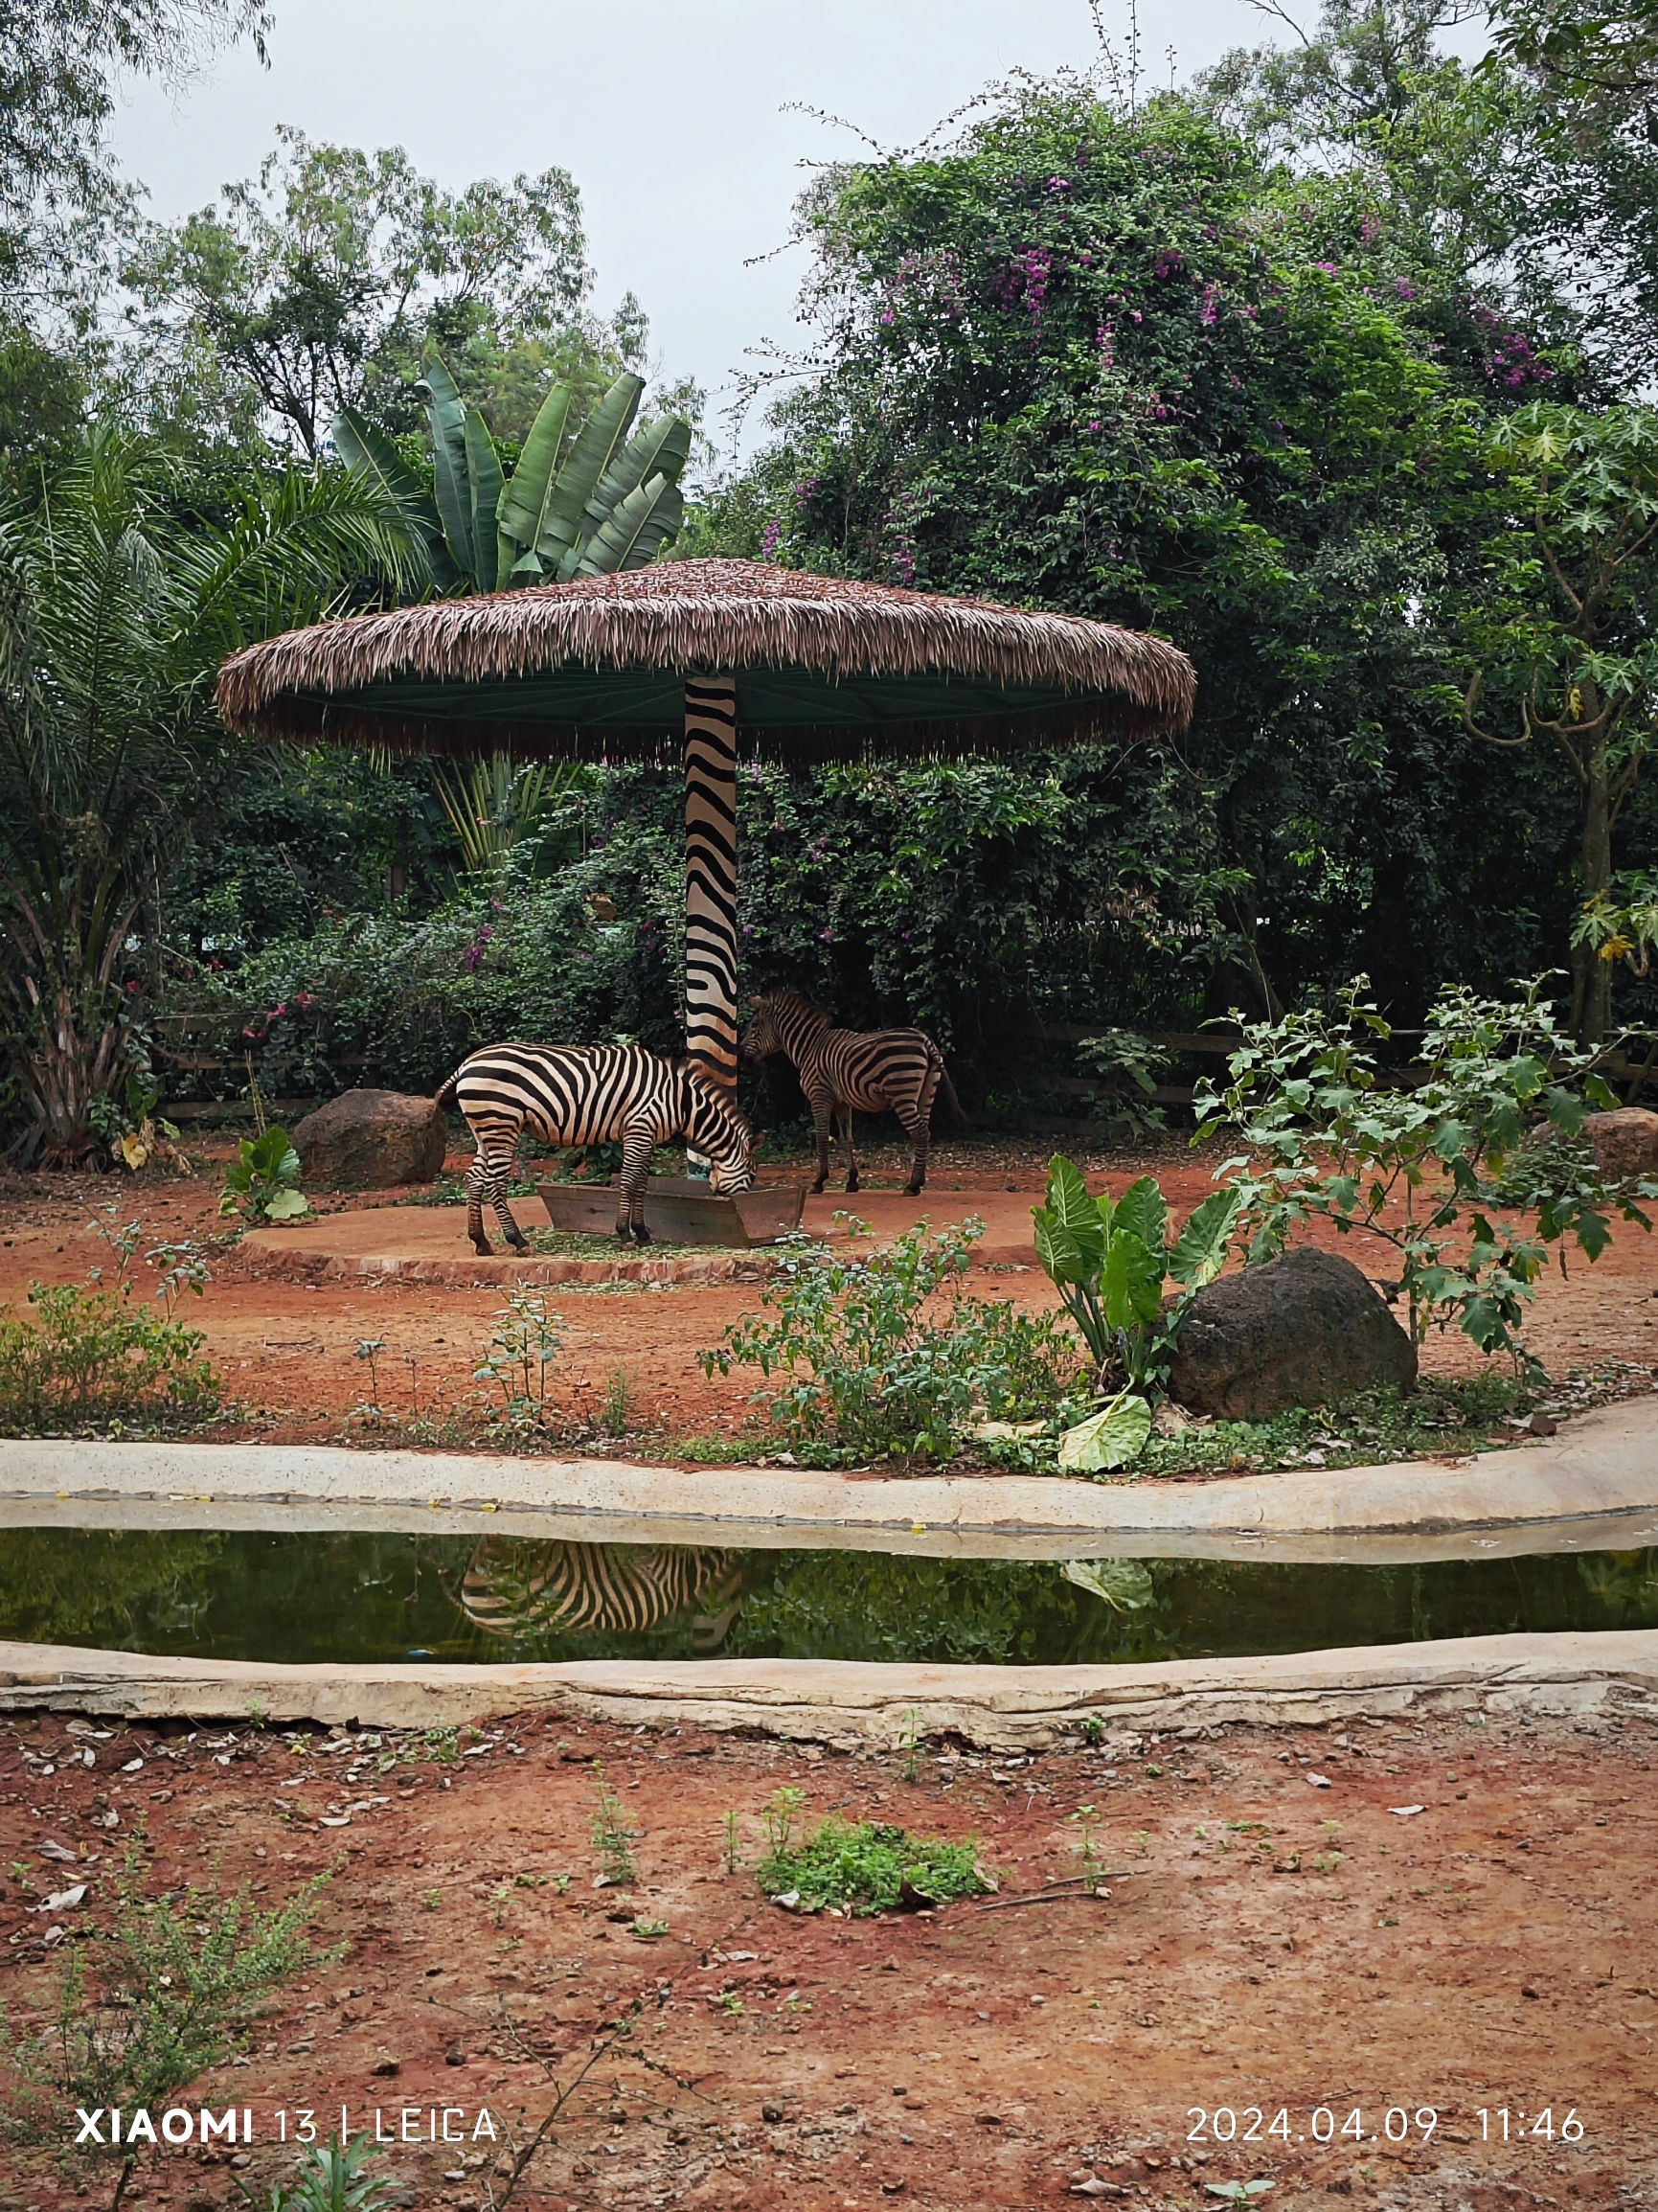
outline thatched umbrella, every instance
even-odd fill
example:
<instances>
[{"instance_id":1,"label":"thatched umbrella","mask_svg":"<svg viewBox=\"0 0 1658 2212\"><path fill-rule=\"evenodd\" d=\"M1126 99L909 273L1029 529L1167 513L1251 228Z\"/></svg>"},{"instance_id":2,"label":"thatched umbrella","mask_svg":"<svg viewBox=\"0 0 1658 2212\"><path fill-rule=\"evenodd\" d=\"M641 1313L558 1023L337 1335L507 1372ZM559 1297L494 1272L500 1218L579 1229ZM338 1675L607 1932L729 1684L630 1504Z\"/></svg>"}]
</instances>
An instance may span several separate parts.
<instances>
[{"instance_id":1,"label":"thatched umbrella","mask_svg":"<svg viewBox=\"0 0 1658 2212\"><path fill-rule=\"evenodd\" d=\"M243 650L221 669L218 706L230 728L263 736L454 754L592 759L664 758L683 745L687 781L687 1048L727 1088L736 1084L736 769L738 750L793 763L873 756L939 757L1079 741L1099 734L1148 735L1184 727L1192 710L1196 678L1186 656L1163 640L1080 618L830 579L746 561L714 559L671 562L540 588L452 600L322 624Z\"/></svg>"}]
</instances>

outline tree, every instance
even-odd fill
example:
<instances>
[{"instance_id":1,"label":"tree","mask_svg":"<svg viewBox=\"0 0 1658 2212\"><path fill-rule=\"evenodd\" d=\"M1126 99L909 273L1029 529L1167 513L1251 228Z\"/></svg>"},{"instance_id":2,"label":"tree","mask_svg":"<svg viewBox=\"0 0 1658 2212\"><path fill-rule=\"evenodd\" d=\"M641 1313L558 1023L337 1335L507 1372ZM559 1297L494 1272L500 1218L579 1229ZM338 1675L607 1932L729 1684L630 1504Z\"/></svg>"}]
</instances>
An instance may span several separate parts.
<instances>
[{"instance_id":1,"label":"tree","mask_svg":"<svg viewBox=\"0 0 1658 2212\"><path fill-rule=\"evenodd\" d=\"M677 531L684 513L678 480L690 452L693 429L684 419L665 416L628 436L645 388L643 378L625 374L580 422L570 385L554 384L537 412L515 467L508 475L482 414L466 406L436 350L429 350L423 381L433 450L433 477L429 490L391 443L355 411L342 411L330 432L344 461L392 497L425 549L432 582L441 590L487 591L646 566Z\"/></svg>"},{"instance_id":2,"label":"tree","mask_svg":"<svg viewBox=\"0 0 1658 2212\"><path fill-rule=\"evenodd\" d=\"M150 225L123 269L138 300L132 316L174 384L206 375L222 387L231 405L238 389L253 395L265 421L310 457L334 414L358 408L391 431L413 426L420 360L429 340L458 358L464 385L474 373L483 385L511 386L515 353L525 346L590 378L642 353L647 326L630 294L607 326L587 311L592 287L577 186L556 167L503 184L482 179L452 194L418 172L401 148L368 153L284 130L256 177L226 187L222 200L172 225Z\"/></svg>"},{"instance_id":3,"label":"tree","mask_svg":"<svg viewBox=\"0 0 1658 2212\"><path fill-rule=\"evenodd\" d=\"M113 79L117 71L183 80L202 65L216 48L250 35L261 57L272 18L262 0L0 0L0 293L14 315L37 284L60 290L65 253L75 259L75 222L118 197L102 139L114 105Z\"/></svg>"},{"instance_id":4,"label":"tree","mask_svg":"<svg viewBox=\"0 0 1658 2212\"><path fill-rule=\"evenodd\" d=\"M1465 726L1488 746L1517 749L1549 742L1569 766L1579 799L1579 894L1585 906L1604 905L1615 870L1614 834L1658 731L1658 643L1652 638L1650 613L1658 588L1658 412L1624 406L1597 416L1539 401L1517 413L1501 434L1492 456L1512 486L1513 528L1492 548L1487 595L1469 613L1476 659L1462 703ZM1608 1031L1612 969L1580 931L1573 943L1572 1025L1583 1043L1600 1044ZM1501 733L1480 718L1483 695L1508 706L1509 728Z\"/></svg>"},{"instance_id":5,"label":"tree","mask_svg":"<svg viewBox=\"0 0 1658 2212\"><path fill-rule=\"evenodd\" d=\"M317 618L340 600L342 581L378 574L399 583L418 563L402 521L376 491L347 471L309 476L291 468L249 484L230 519L218 522L172 503L178 490L152 446L107 427L93 430L34 507L0 514L0 845L11 1081L26 1122L22 1156L49 1162L76 1161L88 1148L87 1108L143 1060L122 992L129 933L157 903L193 813L233 768L237 754L214 710L213 680L224 654L257 636Z\"/></svg>"},{"instance_id":6,"label":"tree","mask_svg":"<svg viewBox=\"0 0 1658 2212\"><path fill-rule=\"evenodd\" d=\"M710 512L703 541L822 570L1063 608L1171 635L1199 665L1197 720L1180 746L1094 762L1124 787L1179 790L1183 848L1215 855L1227 928L1212 944L1208 1012L1249 998L1259 1007L1368 966L1396 1008L1416 1007L1447 971L1513 973L1520 881L1554 895L1554 855L1534 860L1535 821L1494 773L1433 694L1448 675L1451 616L1494 513L1487 422L1533 391L1542 370L1524 330L1491 307L1481 323L1361 174L1318 177L1287 171L1193 101L1169 96L1132 114L1064 83L1013 88L946 151L839 167L802 202L802 228L816 259L802 303L819 341L774 417L778 442ZM1115 887L1118 911L1156 910L1156 881L1137 873ZM1466 885L1486 873L1491 901L1471 906Z\"/></svg>"}]
</instances>

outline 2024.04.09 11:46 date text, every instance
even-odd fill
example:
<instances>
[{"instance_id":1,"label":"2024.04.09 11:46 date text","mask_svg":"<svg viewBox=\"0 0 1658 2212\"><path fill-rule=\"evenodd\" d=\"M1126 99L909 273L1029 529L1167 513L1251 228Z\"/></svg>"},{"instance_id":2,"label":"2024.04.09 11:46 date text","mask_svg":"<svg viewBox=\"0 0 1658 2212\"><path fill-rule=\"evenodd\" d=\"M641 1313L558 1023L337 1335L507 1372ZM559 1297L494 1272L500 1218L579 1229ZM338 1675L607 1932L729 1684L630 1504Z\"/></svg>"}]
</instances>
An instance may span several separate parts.
<instances>
[{"instance_id":1,"label":"2024.04.09 11:46 date text","mask_svg":"<svg viewBox=\"0 0 1658 2212\"><path fill-rule=\"evenodd\" d=\"M1354 2107L1344 2115L1336 2109L1321 2106L1292 2120L1290 2109L1284 2107L1269 2116L1264 2108L1190 2108L1188 2142L1307 2142L1332 2144L1344 2139L1356 2143L1425 2144L1434 2134L1442 2118L1438 2109L1391 2107L1378 2116ZM1478 2109L1473 2116L1480 2122L1482 2142L1506 2142L1527 2140L1581 2142L1586 2130L1574 2106L1556 2122L1553 2106L1530 2112L1514 2108Z\"/></svg>"}]
</instances>

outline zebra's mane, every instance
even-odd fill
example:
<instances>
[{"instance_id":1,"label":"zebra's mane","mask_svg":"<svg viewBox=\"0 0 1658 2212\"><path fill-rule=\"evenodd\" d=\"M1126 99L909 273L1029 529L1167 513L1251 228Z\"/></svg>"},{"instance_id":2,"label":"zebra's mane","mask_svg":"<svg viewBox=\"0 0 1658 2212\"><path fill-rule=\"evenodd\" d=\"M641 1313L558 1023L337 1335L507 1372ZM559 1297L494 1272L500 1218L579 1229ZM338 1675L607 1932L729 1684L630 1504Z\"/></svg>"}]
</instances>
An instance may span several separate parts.
<instances>
[{"instance_id":1,"label":"zebra's mane","mask_svg":"<svg viewBox=\"0 0 1658 2212\"><path fill-rule=\"evenodd\" d=\"M695 1089L700 1097L711 1104L746 1137L752 1141L753 1130L746 1119L719 1086L711 1081L699 1062L688 1056L675 1061L678 1073Z\"/></svg>"},{"instance_id":2,"label":"zebra's mane","mask_svg":"<svg viewBox=\"0 0 1658 2212\"><path fill-rule=\"evenodd\" d=\"M832 1017L800 992L788 987L777 987L761 994L763 999L767 999L778 1005L792 1008L811 1016L825 1028L832 1026Z\"/></svg>"}]
</instances>

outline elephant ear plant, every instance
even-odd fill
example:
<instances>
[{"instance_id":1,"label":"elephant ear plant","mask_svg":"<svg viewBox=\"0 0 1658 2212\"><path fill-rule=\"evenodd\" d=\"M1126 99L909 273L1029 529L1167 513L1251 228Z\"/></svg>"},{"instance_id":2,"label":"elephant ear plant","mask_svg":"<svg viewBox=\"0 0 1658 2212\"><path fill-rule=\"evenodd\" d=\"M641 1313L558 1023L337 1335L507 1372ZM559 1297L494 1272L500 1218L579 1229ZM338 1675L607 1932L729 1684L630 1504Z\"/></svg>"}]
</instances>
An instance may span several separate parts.
<instances>
[{"instance_id":1,"label":"elephant ear plant","mask_svg":"<svg viewBox=\"0 0 1658 2212\"><path fill-rule=\"evenodd\" d=\"M1141 1176L1115 1201L1106 1194L1092 1197L1077 1165L1058 1153L1051 1159L1045 1203L1033 1211L1036 1255L1089 1349L1100 1390L1113 1392L1102 1409L1060 1439L1059 1465L1075 1471L1096 1471L1125 1464L1141 1451L1151 1429L1150 1395L1162 1390L1181 1321L1197 1290L1219 1274L1239 1208L1236 1190L1216 1191L1204 1199L1170 1243L1167 1201L1154 1176ZM1176 1294L1165 1304L1165 1282L1176 1285Z\"/></svg>"}]
</instances>

